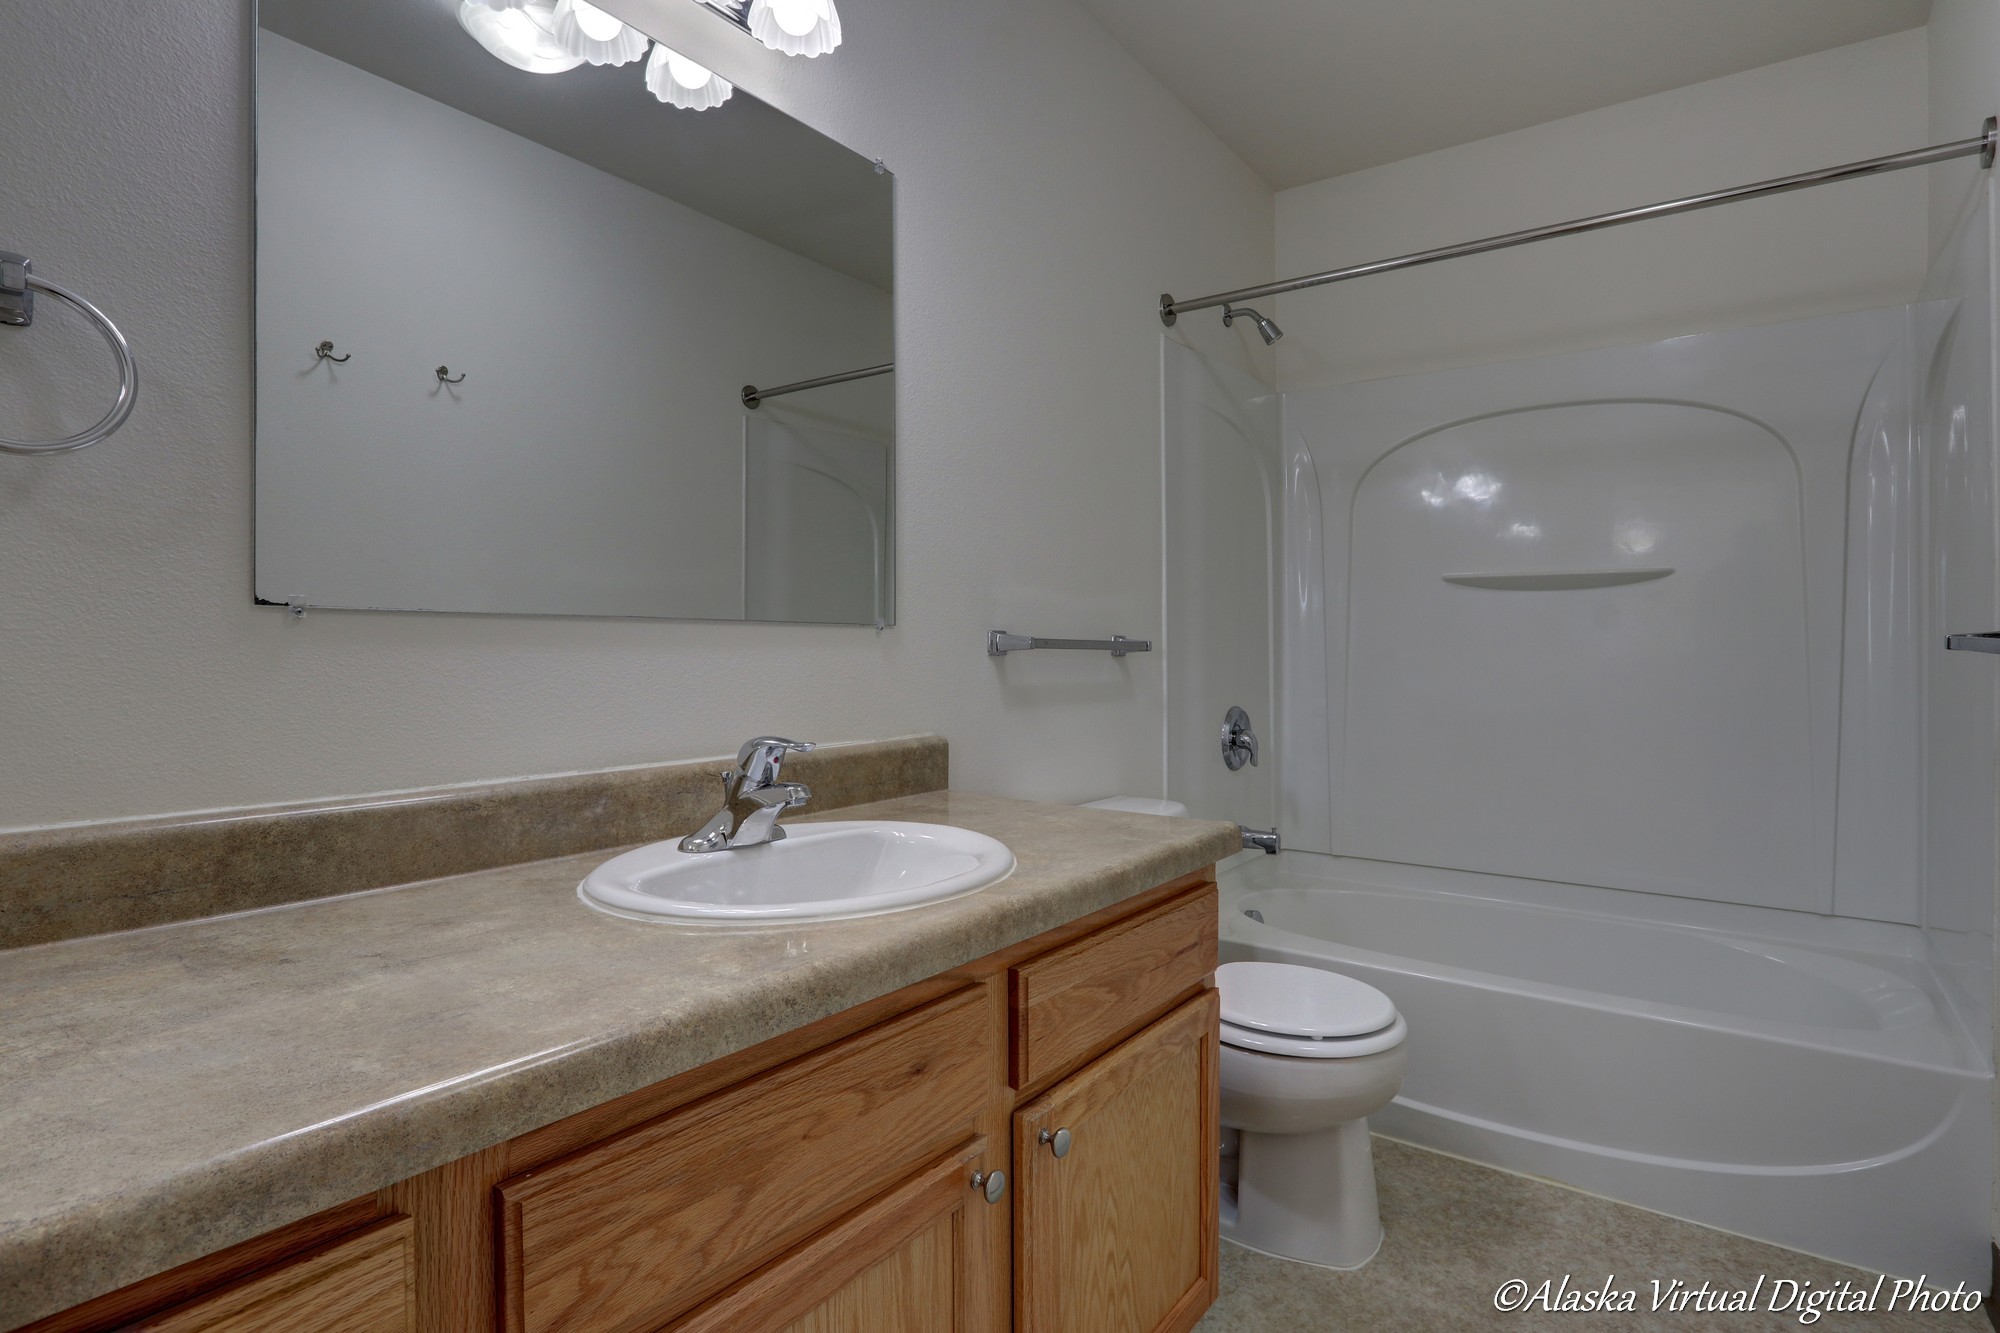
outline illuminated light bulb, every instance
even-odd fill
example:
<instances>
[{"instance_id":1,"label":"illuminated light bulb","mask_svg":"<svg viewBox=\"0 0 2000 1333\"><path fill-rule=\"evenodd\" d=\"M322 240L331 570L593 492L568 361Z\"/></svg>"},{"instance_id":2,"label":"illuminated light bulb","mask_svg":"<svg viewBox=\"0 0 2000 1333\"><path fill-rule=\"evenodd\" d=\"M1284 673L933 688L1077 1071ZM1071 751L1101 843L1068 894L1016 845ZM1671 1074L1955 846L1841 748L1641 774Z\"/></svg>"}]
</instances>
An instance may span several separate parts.
<instances>
[{"instance_id":1,"label":"illuminated light bulb","mask_svg":"<svg viewBox=\"0 0 2000 1333\"><path fill-rule=\"evenodd\" d=\"M788 55L812 58L836 49L842 42L841 23L834 0L752 0L747 20L753 36L768 47Z\"/></svg>"},{"instance_id":2,"label":"illuminated light bulb","mask_svg":"<svg viewBox=\"0 0 2000 1333\"><path fill-rule=\"evenodd\" d=\"M785 32L795 37L802 37L811 32L823 16L818 7L810 0L771 0L769 7L773 17Z\"/></svg>"},{"instance_id":3,"label":"illuminated light bulb","mask_svg":"<svg viewBox=\"0 0 2000 1333\"><path fill-rule=\"evenodd\" d=\"M734 93L733 85L697 62L656 42L646 68L644 77L647 88L661 101L680 108L700 111L721 105Z\"/></svg>"},{"instance_id":4,"label":"illuminated light bulb","mask_svg":"<svg viewBox=\"0 0 2000 1333\"><path fill-rule=\"evenodd\" d=\"M585 63L583 57L570 52L554 37L555 0L513 0L498 7L486 0L463 0L458 11L459 24L489 53L510 66L530 73L547 74L564 72Z\"/></svg>"},{"instance_id":5,"label":"illuminated light bulb","mask_svg":"<svg viewBox=\"0 0 2000 1333\"><path fill-rule=\"evenodd\" d=\"M624 30L626 24L586 0L568 0L567 7L581 31L595 41L608 41Z\"/></svg>"},{"instance_id":6,"label":"illuminated light bulb","mask_svg":"<svg viewBox=\"0 0 2000 1333\"><path fill-rule=\"evenodd\" d=\"M645 55L648 42L647 36L586 0L556 0L552 28L555 39L566 52L593 65L624 65Z\"/></svg>"},{"instance_id":7,"label":"illuminated light bulb","mask_svg":"<svg viewBox=\"0 0 2000 1333\"><path fill-rule=\"evenodd\" d=\"M677 84L686 89L695 90L705 87L713 77L713 72L680 54L669 50L667 54L667 64L670 75Z\"/></svg>"}]
</instances>

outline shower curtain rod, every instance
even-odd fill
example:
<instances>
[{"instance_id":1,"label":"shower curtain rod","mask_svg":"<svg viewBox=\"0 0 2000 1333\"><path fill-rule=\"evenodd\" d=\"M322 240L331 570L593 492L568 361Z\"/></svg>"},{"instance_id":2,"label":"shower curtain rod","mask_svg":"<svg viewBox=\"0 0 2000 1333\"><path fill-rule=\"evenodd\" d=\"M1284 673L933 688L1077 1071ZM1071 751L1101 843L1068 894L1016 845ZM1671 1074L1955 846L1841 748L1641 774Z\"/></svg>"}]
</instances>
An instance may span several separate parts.
<instances>
[{"instance_id":1,"label":"shower curtain rod","mask_svg":"<svg viewBox=\"0 0 2000 1333\"><path fill-rule=\"evenodd\" d=\"M2000 120L1989 116L1977 137L1630 209L1498 235L1479 240L1177 302L1169 293L1160 298L1159 315L1164 325L1173 326L1180 314L1289 292L1595 230L1851 179L1977 155L1983 168L1992 168L2000 135Z\"/></svg>"},{"instance_id":2,"label":"shower curtain rod","mask_svg":"<svg viewBox=\"0 0 2000 1333\"><path fill-rule=\"evenodd\" d=\"M892 373L896 366L891 362L856 370L773 387L760 389L754 385L743 385L740 399L746 408L755 409L765 399L800 391Z\"/></svg>"}]
</instances>

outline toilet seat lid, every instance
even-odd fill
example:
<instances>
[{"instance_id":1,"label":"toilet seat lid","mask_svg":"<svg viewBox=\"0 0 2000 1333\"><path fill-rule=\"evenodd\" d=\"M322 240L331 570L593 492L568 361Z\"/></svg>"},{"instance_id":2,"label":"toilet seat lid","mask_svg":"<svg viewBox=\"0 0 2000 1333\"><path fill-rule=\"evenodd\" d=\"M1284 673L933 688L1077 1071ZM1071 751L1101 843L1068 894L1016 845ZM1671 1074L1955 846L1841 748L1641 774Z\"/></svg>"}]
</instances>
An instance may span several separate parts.
<instances>
[{"instance_id":1,"label":"toilet seat lid","mask_svg":"<svg viewBox=\"0 0 2000 1333\"><path fill-rule=\"evenodd\" d=\"M1360 1057L1390 1050L1402 1043L1408 1034L1405 1020L1398 1014L1389 1026L1376 1032L1359 1036L1316 1039L1307 1037L1286 1036L1222 1023L1220 1027L1220 1044L1241 1050L1288 1057L1316 1059L1334 1059Z\"/></svg>"},{"instance_id":2,"label":"toilet seat lid","mask_svg":"<svg viewBox=\"0 0 2000 1333\"><path fill-rule=\"evenodd\" d=\"M1283 963L1255 961L1223 963L1216 971L1216 983L1220 994L1222 1023L1235 1027L1280 1036L1319 1039L1356 1037L1381 1031L1395 1022L1398 1016L1390 997L1364 982L1322 969Z\"/></svg>"}]
</instances>

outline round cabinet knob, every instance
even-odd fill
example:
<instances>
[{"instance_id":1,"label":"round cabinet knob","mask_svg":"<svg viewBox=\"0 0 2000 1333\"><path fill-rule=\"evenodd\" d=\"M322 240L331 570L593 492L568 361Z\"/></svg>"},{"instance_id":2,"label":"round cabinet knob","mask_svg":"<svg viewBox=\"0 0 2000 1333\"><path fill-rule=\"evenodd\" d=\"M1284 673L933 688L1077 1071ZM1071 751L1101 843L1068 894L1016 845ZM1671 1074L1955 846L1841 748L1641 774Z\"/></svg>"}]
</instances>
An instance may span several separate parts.
<instances>
[{"instance_id":1,"label":"round cabinet knob","mask_svg":"<svg viewBox=\"0 0 2000 1333\"><path fill-rule=\"evenodd\" d=\"M972 1186L976 1189L981 1189L988 1204L997 1204L1005 1194L1007 1182L1004 1172L997 1170L989 1173L975 1172L972 1177Z\"/></svg>"},{"instance_id":2,"label":"round cabinet knob","mask_svg":"<svg viewBox=\"0 0 2000 1333\"><path fill-rule=\"evenodd\" d=\"M1070 1150L1072 1139L1070 1130L1064 1126L1051 1132L1045 1129L1040 1133L1039 1141L1050 1146L1054 1156L1060 1159L1066 1156Z\"/></svg>"}]
</instances>

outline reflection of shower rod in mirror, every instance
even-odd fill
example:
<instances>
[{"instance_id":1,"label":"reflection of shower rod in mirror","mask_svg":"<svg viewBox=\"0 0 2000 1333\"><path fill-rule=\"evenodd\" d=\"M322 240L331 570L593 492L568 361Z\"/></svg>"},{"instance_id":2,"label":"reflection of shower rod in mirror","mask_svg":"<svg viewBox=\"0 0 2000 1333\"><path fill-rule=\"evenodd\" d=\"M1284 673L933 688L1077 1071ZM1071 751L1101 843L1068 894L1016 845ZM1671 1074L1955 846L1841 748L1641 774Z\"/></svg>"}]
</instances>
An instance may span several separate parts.
<instances>
[{"instance_id":1,"label":"reflection of shower rod in mirror","mask_svg":"<svg viewBox=\"0 0 2000 1333\"><path fill-rule=\"evenodd\" d=\"M895 365L891 362L856 370L762 389L748 383L742 387L741 400L745 408L756 409L766 399L810 389L893 373Z\"/></svg>"}]
</instances>

